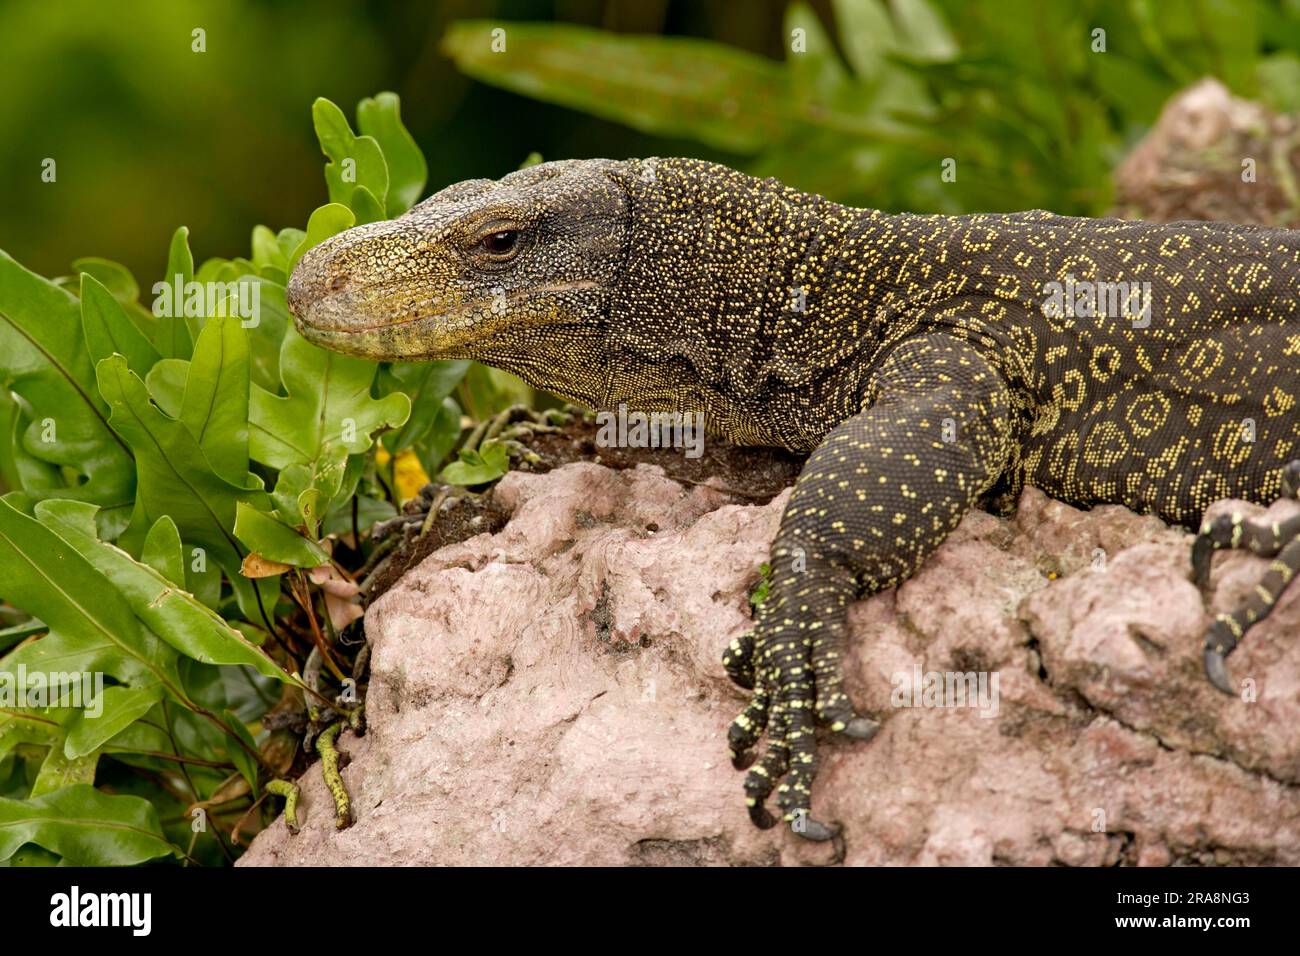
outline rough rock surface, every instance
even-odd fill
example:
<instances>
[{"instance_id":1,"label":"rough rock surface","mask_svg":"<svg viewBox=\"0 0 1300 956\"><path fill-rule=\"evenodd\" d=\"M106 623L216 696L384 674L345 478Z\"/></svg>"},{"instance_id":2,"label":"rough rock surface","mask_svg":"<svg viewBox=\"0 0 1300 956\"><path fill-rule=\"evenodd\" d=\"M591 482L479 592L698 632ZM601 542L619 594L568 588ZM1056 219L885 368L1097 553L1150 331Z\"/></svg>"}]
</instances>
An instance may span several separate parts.
<instances>
[{"instance_id":1,"label":"rough rock surface","mask_svg":"<svg viewBox=\"0 0 1300 956\"><path fill-rule=\"evenodd\" d=\"M1222 83L1209 77L1185 89L1166 104L1156 125L1115 170L1115 215L1125 218L1165 221L1200 219L1295 228L1300 210L1300 115L1276 114L1260 103L1234 97Z\"/></svg>"},{"instance_id":2,"label":"rough rock surface","mask_svg":"<svg viewBox=\"0 0 1300 956\"><path fill-rule=\"evenodd\" d=\"M727 681L718 660L725 643L749 624L747 595L758 581L787 493L764 505L736 504L709 486L684 487L647 464L623 471L577 462L543 475L509 474L494 493L511 518L504 528L434 552L371 607L366 623L373 646L366 736L341 738L357 822L336 833L329 798L315 765L303 778L302 833L290 837L281 819L255 839L243 865L348 864L794 864L1105 864L1300 863L1300 590L1294 588L1228 663L1244 692L1234 699L1213 691L1202 675L1199 648L1212 611L1231 606L1253 586L1268 562L1240 552L1216 556L1209 610L1188 577L1191 534L1110 505L1084 513L1028 489L1011 519L973 512L913 579L854 607L847 683L857 702L883 719L883 730L869 743L827 740L814 797L815 814L844 824L843 844L808 845L781 828L763 833L749 825L737 774L726 759L725 729L746 698ZM896 706L918 671L996 674L997 708ZM1283 501L1273 514L1300 508Z\"/></svg>"}]
</instances>

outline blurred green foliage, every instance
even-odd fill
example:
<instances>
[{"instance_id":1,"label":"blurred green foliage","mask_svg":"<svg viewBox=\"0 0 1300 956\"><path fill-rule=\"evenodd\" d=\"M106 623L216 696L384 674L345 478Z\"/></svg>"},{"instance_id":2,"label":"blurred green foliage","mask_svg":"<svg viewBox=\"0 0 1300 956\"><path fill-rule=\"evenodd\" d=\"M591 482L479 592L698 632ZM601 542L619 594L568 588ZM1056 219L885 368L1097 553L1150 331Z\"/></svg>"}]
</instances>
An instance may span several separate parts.
<instances>
[{"instance_id":1,"label":"blurred green foliage","mask_svg":"<svg viewBox=\"0 0 1300 956\"><path fill-rule=\"evenodd\" d=\"M666 137L686 138L741 157L745 169L858 206L958 213L1042 207L1069 214L1099 214L1109 202L1109 171L1175 91L1207 74L1218 76L1240 95L1257 97L1282 110L1300 107L1300 3L1295 0L1088 0L1074 3L1013 0L977 4L958 0L833 0L829 16L799 1L789 6L783 28L784 62L694 38L617 36L567 24L505 24L504 44L491 42L499 20L459 21L444 37L443 49L465 73L487 83ZM940 177L943 161L950 160L955 177Z\"/></svg>"},{"instance_id":2,"label":"blurred green foliage","mask_svg":"<svg viewBox=\"0 0 1300 956\"><path fill-rule=\"evenodd\" d=\"M107 254L137 275L156 274L165 264L159 255L177 224L186 224L199 261L243 246L252 223L301 226L321 200L318 153L312 142L312 116L303 108L320 96L351 105L378 89L393 90L403 98L405 123L428 161L430 186L512 171L534 148L550 158L599 154L636 155L665 149L660 141L562 109L531 103L464 78L437 47L449 25L459 18L560 19L626 31L694 33L777 53L782 0L446 0L393 0L375 4L327 0L0 0L0 245L42 274L56 275L75 257ZM42 162L57 161L57 183L41 182ZM205 53L193 52L192 30L205 29Z\"/></svg>"}]
</instances>

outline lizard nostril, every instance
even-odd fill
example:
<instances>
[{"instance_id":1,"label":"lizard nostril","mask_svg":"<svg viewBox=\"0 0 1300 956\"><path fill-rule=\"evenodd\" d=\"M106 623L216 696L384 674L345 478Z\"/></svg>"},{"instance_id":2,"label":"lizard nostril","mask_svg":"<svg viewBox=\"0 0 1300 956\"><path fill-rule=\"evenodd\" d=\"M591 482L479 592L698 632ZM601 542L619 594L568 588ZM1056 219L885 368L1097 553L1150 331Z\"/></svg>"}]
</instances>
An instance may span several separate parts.
<instances>
[{"instance_id":1,"label":"lizard nostril","mask_svg":"<svg viewBox=\"0 0 1300 956\"><path fill-rule=\"evenodd\" d=\"M328 290L331 292L338 292L345 288L349 282L350 276L346 273L337 273L331 277L328 283Z\"/></svg>"}]
</instances>

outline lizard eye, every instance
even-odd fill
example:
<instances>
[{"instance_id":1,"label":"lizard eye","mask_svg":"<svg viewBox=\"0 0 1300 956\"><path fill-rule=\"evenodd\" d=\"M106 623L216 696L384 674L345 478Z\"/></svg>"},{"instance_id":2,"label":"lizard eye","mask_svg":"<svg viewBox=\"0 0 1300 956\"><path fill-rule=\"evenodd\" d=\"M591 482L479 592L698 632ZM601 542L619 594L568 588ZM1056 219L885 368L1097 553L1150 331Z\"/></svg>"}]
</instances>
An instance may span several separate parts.
<instances>
[{"instance_id":1,"label":"lizard eye","mask_svg":"<svg viewBox=\"0 0 1300 956\"><path fill-rule=\"evenodd\" d=\"M519 230L504 230L489 234L482 239L481 244L483 248L489 255L499 258L506 258L514 254L518 246Z\"/></svg>"}]
</instances>

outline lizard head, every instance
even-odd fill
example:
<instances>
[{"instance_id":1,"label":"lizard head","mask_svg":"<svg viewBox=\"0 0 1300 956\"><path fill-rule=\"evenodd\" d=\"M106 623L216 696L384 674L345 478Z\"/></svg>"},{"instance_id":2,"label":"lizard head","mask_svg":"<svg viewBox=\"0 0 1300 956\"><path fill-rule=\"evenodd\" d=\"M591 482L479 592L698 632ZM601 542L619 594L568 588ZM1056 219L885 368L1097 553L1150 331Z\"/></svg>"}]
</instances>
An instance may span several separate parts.
<instances>
[{"instance_id":1,"label":"lizard head","mask_svg":"<svg viewBox=\"0 0 1300 956\"><path fill-rule=\"evenodd\" d=\"M628 194L619 181L620 163L604 160L549 162L515 172L497 181L472 179L443 189L396 219L354 227L307 251L294 269L286 294L299 333L313 343L339 352L387 360L473 358L527 374L537 368L567 361L556 349L568 348L575 363L583 361L582 340L597 340L605 323L610 289L620 270L628 228Z\"/></svg>"}]
</instances>

